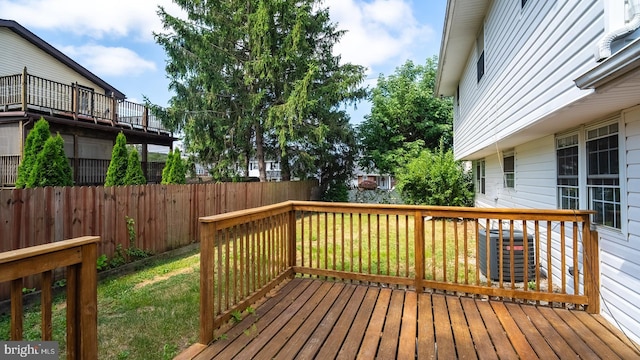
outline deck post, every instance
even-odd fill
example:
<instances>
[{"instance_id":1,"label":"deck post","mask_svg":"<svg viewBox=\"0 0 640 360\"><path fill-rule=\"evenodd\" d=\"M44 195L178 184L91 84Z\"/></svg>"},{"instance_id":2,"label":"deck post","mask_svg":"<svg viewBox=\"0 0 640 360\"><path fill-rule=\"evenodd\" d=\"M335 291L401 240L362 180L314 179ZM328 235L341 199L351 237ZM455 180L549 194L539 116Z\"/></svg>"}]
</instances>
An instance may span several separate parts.
<instances>
[{"instance_id":1,"label":"deck post","mask_svg":"<svg viewBox=\"0 0 640 360\"><path fill-rule=\"evenodd\" d=\"M80 266L80 277L77 283L78 289L75 294L78 296L78 310L80 330L79 336L80 342L80 349L79 354L81 359L87 359L94 358L98 352L97 325L97 271L96 267L97 255L97 242L82 245L82 262Z\"/></svg>"},{"instance_id":2,"label":"deck post","mask_svg":"<svg viewBox=\"0 0 640 360\"><path fill-rule=\"evenodd\" d=\"M200 331L199 342L203 344L208 344L213 340L214 324L214 260L216 225L214 223L200 222L200 248L201 252L200 261Z\"/></svg>"},{"instance_id":3,"label":"deck post","mask_svg":"<svg viewBox=\"0 0 640 360\"><path fill-rule=\"evenodd\" d=\"M79 92L78 83L76 82L72 84L72 111L74 120L78 120L79 100Z\"/></svg>"},{"instance_id":4,"label":"deck post","mask_svg":"<svg viewBox=\"0 0 640 360\"><path fill-rule=\"evenodd\" d=\"M289 267L292 267L296 265L297 252L296 245L297 234L296 231L296 212L292 205L289 214L289 228L288 233L289 239Z\"/></svg>"},{"instance_id":5,"label":"deck post","mask_svg":"<svg viewBox=\"0 0 640 360\"><path fill-rule=\"evenodd\" d=\"M414 221L415 263L415 288L417 293L421 293L424 289L422 285L424 278L424 223L421 210L417 210L414 214Z\"/></svg>"},{"instance_id":6,"label":"deck post","mask_svg":"<svg viewBox=\"0 0 640 360\"><path fill-rule=\"evenodd\" d=\"M22 111L27 111L28 99L27 100L28 94L28 83L27 79L28 73L27 74L27 69L26 65L23 69L21 82L22 84L21 99L21 103Z\"/></svg>"},{"instance_id":7,"label":"deck post","mask_svg":"<svg viewBox=\"0 0 640 360\"><path fill-rule=\"evenodd\" d=\"M591 230L589 220L587 215L587 219L583 223L583 256L584 282L585 294L588 298L588 303L586 311L593 314L598 314L600 309L600 281L599 258L599 249L598 232L594 230Z\"/></svg>"}]
</instances>

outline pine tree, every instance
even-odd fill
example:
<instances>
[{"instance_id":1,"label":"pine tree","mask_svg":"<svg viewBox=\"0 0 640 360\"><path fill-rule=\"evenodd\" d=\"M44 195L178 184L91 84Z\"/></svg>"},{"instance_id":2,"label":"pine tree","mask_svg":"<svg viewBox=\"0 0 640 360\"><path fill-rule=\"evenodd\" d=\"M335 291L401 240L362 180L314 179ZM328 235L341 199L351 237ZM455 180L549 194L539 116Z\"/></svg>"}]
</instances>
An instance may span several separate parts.
<instances>
[{"instance_id":1,"label":"pine tree","mask_svg":"<svg viewBox=\"0 0 640 360\"><path fill-rule=\"evenodd\" d=\"M51 137L51 135L48 122L44 118L40 118L34 125L33 129L29 133L26 139L24 150L24 156L19 166L16 183L16 188L21 188L25 187L30 177L31 172L35 164L38 153L42 150L47 139Z\"/></svg>"},{"instance_id":2,"label":"pine tree","mask_svg":"<svg viewBox=\"0 0 640 360\"><path fill-rule=\"evenodd\" d=\"M125 185L143 185L147 183L139 158L139 156L136 148L132 148L130 152L129 152L127 168L125 177L124 182Z\"/></svg>"},{"instance_id":3,"label":"pine tree","mask_svg":"<svg viewBox=\"0 0 640 360\"><path fill-rule=\"evenodd\" d=\"M46 141L42 149L36 157L35 163L31 172L27 183L27 187L62 186L73 186L72 170L64 152L64 141L59 134L54 137L50 136Z\"/></svg>"},{"instance_id":4,"label":"pine tree","mask_svg":"<svg viewBox=\"0 0 640 360\"><path fill-rule=\"evenodd\" d=\"M125 184L124 180L126 175L128 162L128 154L126 146L126 138L123 133L119 133L116 138L116 142L112 151L112 157L108 168L105 182L105 186L116 186Z\"/></svg>"}]
</instances>

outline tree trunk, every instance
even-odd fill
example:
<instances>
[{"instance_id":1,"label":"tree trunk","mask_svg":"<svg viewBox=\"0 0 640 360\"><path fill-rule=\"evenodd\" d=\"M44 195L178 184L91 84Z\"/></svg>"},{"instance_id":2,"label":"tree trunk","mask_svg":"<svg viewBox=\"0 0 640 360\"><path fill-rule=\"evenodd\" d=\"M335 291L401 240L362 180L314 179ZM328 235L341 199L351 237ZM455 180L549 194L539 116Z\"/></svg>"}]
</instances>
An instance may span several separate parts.
<instances>
[{"instance_id":1,"label":"tree trunk","mask_svg":"<svg viewBox=\"0 0 640 360\"><path fill-rule=\"evenodd\" d=\"M281 158L280 164L281 174L281 180L284 181L290 181L291 179L291 168L289 162L289 154L287 150L286 150L282 153Z\"/></svg>"},{"instance_id":2,"label":"tree trunk","mask_svg":"<svg viewBox=\"0 0 640 360\"><path fill-rule=\"evenodd\" d=\"M266 182L267 180L265 162L264 142L263 135L263 129L259 120L256 125L256 157L258 162L259 176L260 182Z\"/></svg>"}]
</instances>

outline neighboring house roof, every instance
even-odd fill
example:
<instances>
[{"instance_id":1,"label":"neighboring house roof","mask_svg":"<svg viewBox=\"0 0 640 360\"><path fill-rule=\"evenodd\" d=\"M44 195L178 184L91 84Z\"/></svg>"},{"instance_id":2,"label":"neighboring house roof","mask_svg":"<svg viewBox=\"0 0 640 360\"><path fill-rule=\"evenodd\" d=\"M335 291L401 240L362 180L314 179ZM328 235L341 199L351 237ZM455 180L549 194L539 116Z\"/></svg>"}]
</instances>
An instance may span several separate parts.
<instances>
[{"instance_id":1,"label":"neighboring house roof","mask_svg":"<svg viewBox=\"0 0 640 360\"><path fill-rule=\"evenodd\" d=\"M436 81L436 95L451 96L455 94L460 78L464 71L470 51L474 50L474 43L483 24L483 20L491 2L490 0L448 0L442 37L438 71Z\"/></svg>"},{"instance_id":2,"label":"neighboring house roof","mask_svg":"<svg viewBox=\"0 0 640 360\"><path fill-rule=\"evenodd\" d=\"M27 40L59 61L72 69L101 87L107 92L113 92L114 96L119 99L123 99L126 98L125 94L121 92L73 60L27 29L16 22L17 21L0 19L0 27L5 27Z\"/></svg>"}]
</instances>

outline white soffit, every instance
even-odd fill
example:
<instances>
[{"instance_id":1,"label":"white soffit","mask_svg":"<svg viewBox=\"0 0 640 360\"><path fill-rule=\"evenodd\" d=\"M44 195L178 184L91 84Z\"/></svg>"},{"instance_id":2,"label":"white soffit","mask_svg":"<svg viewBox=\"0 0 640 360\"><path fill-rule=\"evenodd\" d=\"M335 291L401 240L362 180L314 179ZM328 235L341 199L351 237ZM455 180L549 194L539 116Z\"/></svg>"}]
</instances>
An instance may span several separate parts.
<instances>
[{"instance_id":1,"label":"white soffit","mask_svg":"<svg viewBox=\"0 0 640 360\"><path fill-rule=\"evenodd\" d=\"M490 4L490 0L448 0L440 52L438 70L436 82L436 95L449 96L454 95L468 59L469 55L474 48L477 35L483 23L485 16Z\"/></svg>"}]
</instances>

